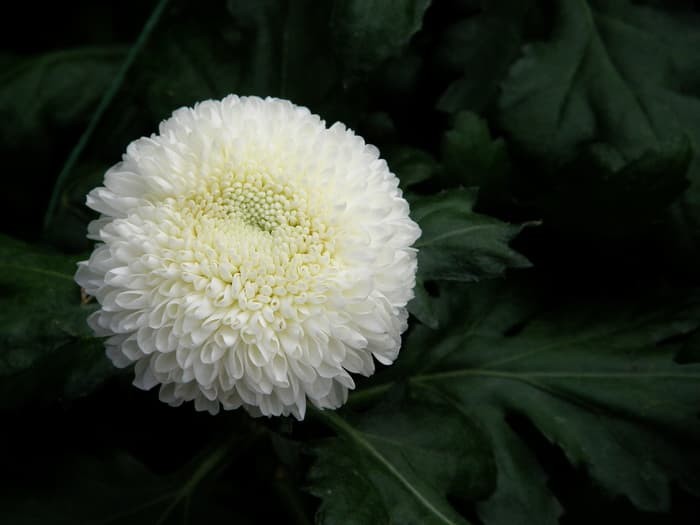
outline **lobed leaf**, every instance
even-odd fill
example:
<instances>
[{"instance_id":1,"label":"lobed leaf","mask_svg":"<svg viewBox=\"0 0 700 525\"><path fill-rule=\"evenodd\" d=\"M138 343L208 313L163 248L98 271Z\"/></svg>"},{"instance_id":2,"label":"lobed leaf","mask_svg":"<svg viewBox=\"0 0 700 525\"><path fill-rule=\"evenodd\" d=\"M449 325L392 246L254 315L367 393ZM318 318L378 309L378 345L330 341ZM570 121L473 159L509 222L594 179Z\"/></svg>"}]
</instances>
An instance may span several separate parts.
<instances>
[{"instance_id":1,"label":"lobed leaf","mask_svg":"<svg viewBox=\"0 0 700 525\"><path fill-rule=\"evenodd\" d=\"M662 214L687 186L686 174L694 178L693 145L697 145L698 123L690 116L697 113L697 65L696 51L700 38L697 24L648 7L636 6L625 0L606 1L558 0L555 4L553 29L547 40L525 45L522 57L513 66L503 86L499 104L499 121L516 146L527 158L535 160L535 174L522 183L552 225L589 234L622 235L633 229L642 230L660 219Z\"/></svg>"},{"instance_id":2,"label":"lobed leaf","mask_svg":"<svg viewBox=\"0 0 700 525\"><path fill-rule=\"evenodd\" d=\"M677 112L669 110L674 99L683 96L676 73L677 65L691 49L686 48L679 61L670 29L679 27L671 18L646 8L634 7L624 0L611 1L559 0L556 4L556 21L550 40L526 46L523 57L514 64L504 85L500 103L501 121L514 140L529 152L556 161L565 161L575 156L577 147L593 142L604 142L625 160L639 158L648 148L658 146L666 138L681 135L684 129ZM653 26L642 22L650 18L652 12L656 21Z\"/></svg>"},{"instance_id":3,"label":"lobed leaf","mask_svg":"<svg viewBox=\"0 0 700 525\"><path fill-rule=\"evenodd\" d=\"M527 259L512 249L508 243L521 231L522 227L508 224L496 219L473 211L477 195L475 189L458 189L427 197L416 197L412 199L412 215L422 229L422 237L413 245L419 250L418 259L419 275L422 279L468 281L473 281L502 274L509 267L520 268L529 266Z\"/></svg>"},{"instance_id":4,"label":"lobed leaf","mask_svg":"<svg viewBox=\"0 0 700 525\"><path fill-rule=\"evenodd\" d=\"M467 187L478 187L482 190L500 182L507 176L510 169L510 163L504 141L500 139L493 140L486 122L473 113L467 112L459 112L454 116L452 127L446 131L441 147L442 159L444 170L444 177L447 183L457 183Z\"/></svg>"}]
</instances>

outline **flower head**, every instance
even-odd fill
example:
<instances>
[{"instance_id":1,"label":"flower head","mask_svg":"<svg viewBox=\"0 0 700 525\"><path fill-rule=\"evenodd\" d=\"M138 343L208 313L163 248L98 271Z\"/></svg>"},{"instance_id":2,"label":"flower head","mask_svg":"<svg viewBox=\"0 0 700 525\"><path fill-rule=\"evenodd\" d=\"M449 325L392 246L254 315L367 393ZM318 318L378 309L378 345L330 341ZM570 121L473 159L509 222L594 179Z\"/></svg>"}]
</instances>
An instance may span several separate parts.
<instances>
[{"instance_id":1,"label":"flower head","mask_svg":"<svg viewBox=\"0 0 700 525\"><path fill-rule=\"evenodd\" d=\"M307 109L279 99L229 96L220 101L208 101L178 110L160 125L159 134L131 142L122 160L105 174L104 185L88 193L87 204L102 215L89 226L89 237L99 241L89 260L80 263L75 280L102 305L88 320L97 335L106 336L107 355L117 367L135 364L135 385L146 390L160 384L160 398L173 406L193 399L198 410L216 411L244 406L252 414L304 416L307 399L319 408L334 408L343 404L354 384L351 374L371 375L375 367L373 359L388 365L397 357L415 282L416 252L411 247L421 231L411 219L397 180L375 149L338 122L329 128Z\"/></svg>"}]
</instances>

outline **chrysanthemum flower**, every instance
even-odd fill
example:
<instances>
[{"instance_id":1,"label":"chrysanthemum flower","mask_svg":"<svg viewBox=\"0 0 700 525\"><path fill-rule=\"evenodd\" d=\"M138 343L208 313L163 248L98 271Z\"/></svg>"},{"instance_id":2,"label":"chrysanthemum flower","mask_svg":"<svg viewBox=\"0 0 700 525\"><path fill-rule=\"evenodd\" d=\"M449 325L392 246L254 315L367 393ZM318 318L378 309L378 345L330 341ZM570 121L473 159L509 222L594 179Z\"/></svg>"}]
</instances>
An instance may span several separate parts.
<instances>
[{"instance_id":1,"label":"chrysanthemum flower","mask_svg":"<svg viewBox=\"0 0 700 525\"><path fill-rule=\"evenodd\" d=\"M160 399L174 406L193 399L197 409L211 412L243 406L252 414L304 416L307 399L319 408L335 408L343 404L354 384L351 374L372 375L376 361L389 365L397 357L415 282L416 252L411 246L420 234L393 174L376 149L338 122L328 129L319 117L285 100L230 96L220 101L205 101L192 108L181 108L160 125L159 134L130 143L122 161L106 172L104 184L89 193L86 204L102 215L89 226L89 238L99 241L89 260L80 263L75 280L102 305L88 320L97 335L106 337L107 355L118 368L135 363L135 385L146 390L160 384Z\"/></svg>"}]
</instances>

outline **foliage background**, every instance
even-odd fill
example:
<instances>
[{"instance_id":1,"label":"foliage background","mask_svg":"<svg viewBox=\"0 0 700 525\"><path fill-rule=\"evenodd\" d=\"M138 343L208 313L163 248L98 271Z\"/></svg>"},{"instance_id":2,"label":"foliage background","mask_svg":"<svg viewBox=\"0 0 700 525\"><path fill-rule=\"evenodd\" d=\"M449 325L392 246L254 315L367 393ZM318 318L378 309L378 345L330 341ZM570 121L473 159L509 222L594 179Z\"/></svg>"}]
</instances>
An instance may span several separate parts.
<instances>
[{"instance_id":1,"label":"foliage background","mask_svg":"<svg viewBox=\"0 0 700 525\"><path fill-rule=\"evenodd\" d=\"M698 269L700 223L700 9L691 1L553 0L285 0L188 2L171 0L119 86L114 80L157 3L76 2L6 6L0 41L0 146L3 160L2 231L0 238L0 481L0 523L199 523L216 518L231 523L482 523L486 525L616 523L664 524L695 523L700 498L700 397ZM130 376L113 370L83 320L95 304L83 304L71 277L76 263L91 250L84 233L92 217L83 200L132 139L151 133L176 107L232 93L286 97L331 121L341 120L378 147L399 177L421 228L419 284L400 360L361 384L339 413L312 413L303 424L289 419L253 420L238 411L211 417L187 406L174 410L130 386ZM63 183L56 179L110 85L119 88Z\"/></svg>"}]
</instances>

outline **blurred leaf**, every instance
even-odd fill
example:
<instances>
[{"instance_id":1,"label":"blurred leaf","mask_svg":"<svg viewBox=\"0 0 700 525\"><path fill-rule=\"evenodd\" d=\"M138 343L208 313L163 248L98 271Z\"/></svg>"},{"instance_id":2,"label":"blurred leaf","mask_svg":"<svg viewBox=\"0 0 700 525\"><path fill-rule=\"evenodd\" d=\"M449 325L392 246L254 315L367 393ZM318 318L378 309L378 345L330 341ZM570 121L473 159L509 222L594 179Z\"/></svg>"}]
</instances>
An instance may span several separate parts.
<instances>
[{"instance_id":1,"label":"blurred leaf","mask_svg":"<svg viewBox=\"0 0 700 525\"><path fill-rule=\"evenodd\" d=\"M674 36L670 43L675 44L674 59L680 64L674 69L680 77L678 81L682 89L680 96L673 96L669 101L671 112L679 121L689 137L694 154L689 170L690 186L671 209L671 230L668 235L676 245L672 256L676 262L687 265L689 273L694 274L697 263L700 259L700 58L696 52L686 53L684 49L696 49L700 44L700 33L697 29L700 19L696 13L684 13L676 18L677 27L671 27L668 32ZM646 27L653 27L657 20L652 15L657 11L645 10L646 16L638 21Z\"/></svg>"},{"instance_id":2,"label":"blurred leaf","mask_svg":"<svg viewBox=\"0 0 700 525\"><path fill-rule=\"evenodd\" d=\"M438 101L437 108L442 111L451 112L462 110L482 111L491 103L498 94L500 84L507 74L510 64L517 58L522 40L519 19L510 13L505 17L485 12L458 21L447 27L442 36L436 59L447 70L461 75L449 85Z\"/></svg>"},{"instance_id":3,"label":"blurred leaf","mask_svg":"<svg viewBox=\"0 0 700 525\"><path fill-rule=\"evenodd\" d=\"M136 80L135 85L126 87L137 91L131 94L141 101L155 132L158 121L169 117L173 111L183 106L192 106L196 102L213 98L219 99L231 93L239 93L241 74L239 61L230 59L236 50L222 41L223 21L226 14L222 8L216 18L207 22L196 14L186 21L176 18L161 26L147 46L143 57L135 63L133 75ZM166 37L165 32L177 34L177 38Z\"/></svg>"},{"instance_id":4,"label":"blurred leaf","mask_svg":"<svg viewBox=\"0 0 700 525\"><path fill-rule=\"evenodd\" d=\"M29 59L17 60L16 65L4 71L0 78L0 137L6 147L20 145L31 136L42 147L41 139L51 140L51 132L57 128L86 122L88 114L94 107L111 80L124 56L124 49L120 47L88 48L54 52Z\"/></svg>"},{"instance_id":5,"label":"blurred leaf","mask_svg":"<svg viewBox=\"0 0 700 525\"><path fill-rule=\"evenodd\" d=\"M43 217L45 201L60 167L81 131L80 126L86 125L91 111L95 109L102 94L109 84L124 56L123 47L96 47L53 52L31 58L13 59L13 66L4 69L0 77L0 137L5 165L13 175L4 178L5 184L0 203L6 216L14 218L6 223L5 230L17 235L34 235L39 228Z\"/></svg>"},{"instance_id":6,"label":"blurred leaf","mask_svg":"<svg viewBox=\"0 0 700 525\"><path fill-rule=\"evenodd\" d=\"M87 238L87 224L100 215L85 206L86 196L90 190L102 184L105 173L110 164L93 162L90 158L85 158L75 166L61 194L55 214L48 228L44 233L44 237L51 242L52 247L70 253L85 253L92 249L94 243Z\"/></svg>"},{"instance_id":7,"label":"blurred leaf","mask_svg":"<svg viewBox=\"0 0 700 525\"><path fill-rule=\"evenodd\" d=\"M331 5L310 0L242 2L232 0L203 10L184 5L164 19L148 46L143 58L136 63L134 76L137 80L131 95L141 102L152 116L154 123L168 117L176 108L210 98L219 99L229 94L284 97L302 105L317 105L324 101L337 80L336 65L331 52L327 30Z\"/></svg>"},{"instance_id":8,"label":"blurred leaf","mask_svg":"<svg viewBox=\"0 0 700 525\"><path fill-rule=\"evenodd\" d=\"M692 93L700 94L699 60L696 51L700 43L700 32L697 24L649 8L630 5L626 0L604 1L558 0L554 30L549 40L526 46L523 57L514 65L504 85L500 105L502 125L527 158L534 158L537 162L534 176L522 177L522 185L542 207L549 224L564 230L571 229L594 235L621 236L629 229L644 232L681 193L687 184L685 179L700 129L697 118L698 99Z\"/></svg>"},{"instance_id":9,"label":"blurred leaf","mask_svg":"<svg viewBox=\"0 0 700 525\"><path fill-rule=\"evenodd\" d=\"M514 64L504 85L500 102L501 122L510 135L525 151L554 165L560 165L574 158L580 146L592 142L604 143L622 159L628 161L640 158L648 149L658 147L662 141L684 134L684 127L679 120L683 99L687 98L683 91L685 71L698 65L696 49L700 40L700 32L689 34L690 26L682 26L669 16L647 8L633 7L623 0L607 1L557 0L555 27L550 40L526 46L523 57Z\"/></svg>"},{"instance_id":10,"label":"blurred leaf","mask_svg":"<svg viewBox=\"0 0 700 525\"><path fill-rule=\"evenodd\" d=\"M425 151L414 148L406 147L399 147L387 152L387 160L390 168L398 177L402 188L405 189L430 179L437 173L439 167L435 159Z\"/></svg>"},{"instance_id":11,"label":"blurred leaf","mask_svg":"<svg viewBox=\"0 0 700 525\"><path fill-rule=\"evenodd\" d=\"M413 197L411 203L412 216L422 228L422 237L413 245L419 250L418 257L419 276L423 279L470 281L501 275L508 267L521 268L531 265L527 259L509 247L508 243L521 231L522 226L510 225L492 217L476 213L472 210L478 193L473 189L458 189L427 197Z\"/></svg>"},{"instance_id":12,"label":"blurred leaf","mask_svg":"<svg viewBox=\"0 0 700 525\"><path fill-rule=\"evenodd\" d=\"M316 448L317 459L310 473L312 493L323 500L317 515L317 522L325 524L355 524L386 523L421 524L467 524L448 500L476 498L491 491L495 474L488 446L481 433L466 417L450 407L407 399L403 404L389 403L348 421L330 411L319 414L337 430L340 437Z\"/></svg>"},{"instance_id":13,"label":"blurred leaf","mask_svg":"<svg viewBox=\"0 0 700 525\"><path fill-rule=\"evenodd\" d=\"M335 83L337 66L332 56L330 38L328 32L331 4L326 2L317 3L311 0L292 1L288 0L280 1L265 0L260 2L246 2L228 1L228 8L232 24L227 30L226 38L234 46L240 75L240 85L237 93L262 96L269 95L292 99L296 104L309 105L313 108L324 100Z\"/></svg>"},{"instance_id":14,"label":"blurred leaf","mask_svg":"<svg viewBox=\"0 0 700 525\"><path fill-rule=\"evenodd\" d=\"M422 26L423 16L431 0L335 0L333 4L333 11L331 21L335 49L349 75L368 73L389 57L396 55Z\"/></svg>"},{"instance_id":15,"label":"blurred leaf","mask_svg":"<svg viewBox=\"0 0 700 525\"><path fill-rule=\"evenodd\" d=\"M446 178L449 183L462 185L467 187L478 186L482 188L506 176L510 166L507 151L502 139L492 140L487 123L471 112L461 112L455 115L452 126L445 134L442 144L442 160Z\"/></svg>"},{"instance_id":16,"label":"blurred leaf","mask_svg":"<svg viewBox=\"0 0 700 525\"><path fill-rule=\"evenodd\" d=\"M76 259L42 250L0 235L0 361L0 396L2 406L20 405L36 397L77 397L90 391L113 372L113 368L107 361L101 343L94 340L85 321L87 314L94 309L94 305L81 304L80 290L73 280Z\"/></svg>"}]
</instances>

